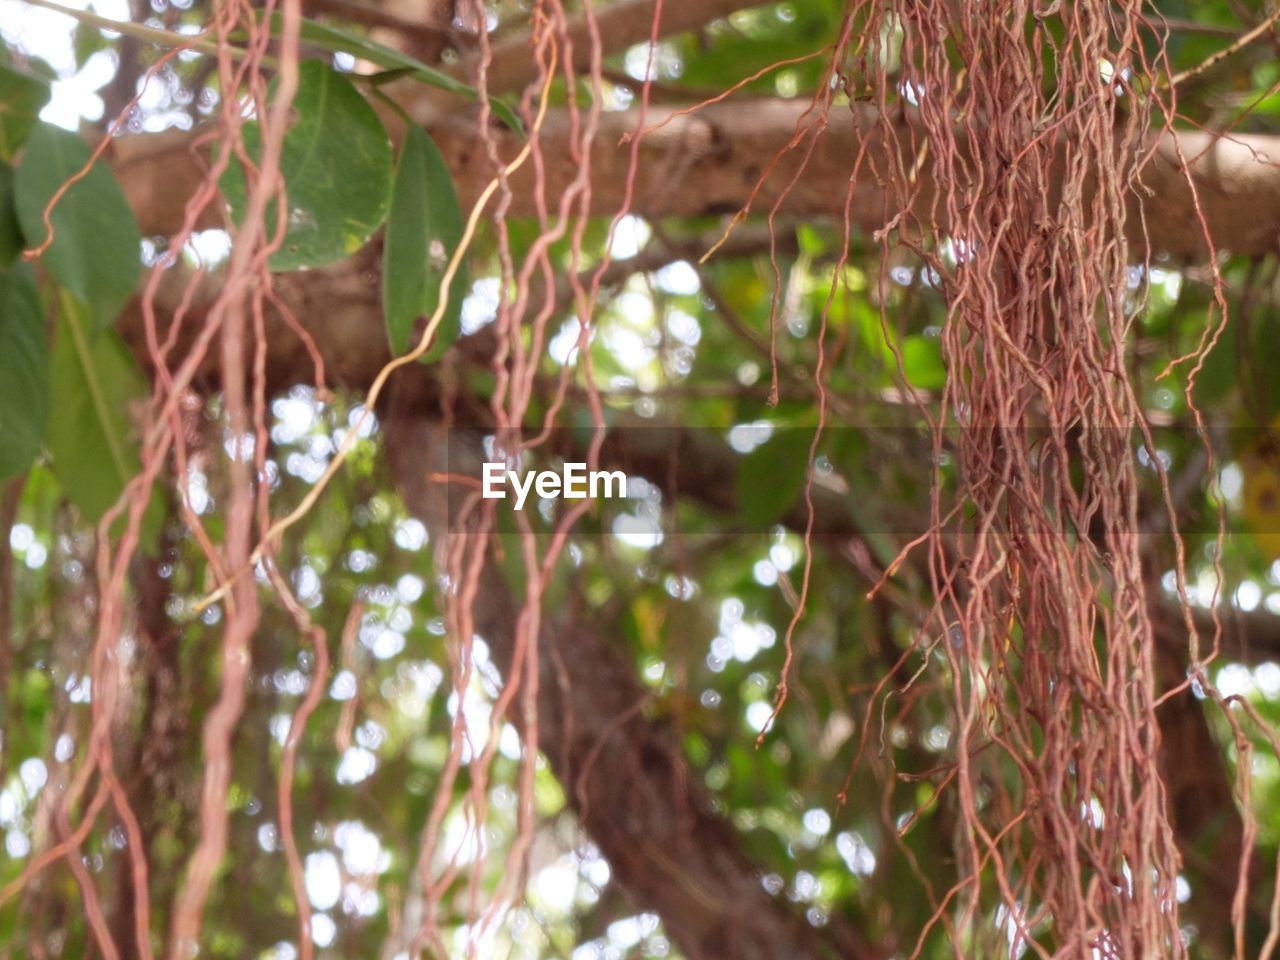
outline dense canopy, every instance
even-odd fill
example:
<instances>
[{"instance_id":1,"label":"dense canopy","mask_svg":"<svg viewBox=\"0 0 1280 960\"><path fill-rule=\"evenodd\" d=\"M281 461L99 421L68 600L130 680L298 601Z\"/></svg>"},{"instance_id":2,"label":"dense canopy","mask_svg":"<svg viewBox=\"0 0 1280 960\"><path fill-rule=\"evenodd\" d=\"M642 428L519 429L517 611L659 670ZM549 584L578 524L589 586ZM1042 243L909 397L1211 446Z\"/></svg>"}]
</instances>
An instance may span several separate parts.
<instances>
[{"instance_id":1,"label":"dense canopy","mask_svg":"<svg viewBox=\"0 0 1280 960\"><path fill-rule=\"evenodd\" d=\"M0 0L0 957L200 958L722 958L1267 957L1280 940L1280 385L1280 15L1260 0L1011 1L461 0Z\"/></svg>"}]
</instances>

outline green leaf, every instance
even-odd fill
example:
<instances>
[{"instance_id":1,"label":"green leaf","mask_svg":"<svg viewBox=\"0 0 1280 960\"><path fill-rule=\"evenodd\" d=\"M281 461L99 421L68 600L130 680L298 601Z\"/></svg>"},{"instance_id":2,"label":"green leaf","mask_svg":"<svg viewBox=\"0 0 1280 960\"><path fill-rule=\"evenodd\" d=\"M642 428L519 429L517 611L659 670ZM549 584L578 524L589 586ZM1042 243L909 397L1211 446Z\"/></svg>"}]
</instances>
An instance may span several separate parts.
<instances>
[{"instance_id":1,"label":"green leaf","mask_svg":"<svg viewBox=\"0 0 1280 960\"><path fill-rule=\"evenodd\" d=\"M88 308L65 291L60 291L60 308L52 358L52 381L57 387L53 394L47 439L54 473L69 499L89 521L97 521L117 501L127 483L141 468L129 410L147 398L147 383L121 338L111 329L93 337L88 316Z\"/></svg>"},{"instance_id":2,"label":"green leaf","mask_svg":"<svg viewBox=\"0 0 1280 960\"><path fill-rule=\"evenodd\" d=\"M50 97L50 86L39 79L5 66L0 66L0 160L11 161L25 142L37 120L38 114Z\"/></svg>"},{"instance_id":3,"label":"green leaf","mask_svg":"<svg viewBox=\"0 0 1280 960\"><path fill-rule=\"evenodd\" d=\"M15 261L24 248L22 233L17 218L15 199L14 170L6 164L0 161L0 269L7 267Z\"/></svg>"},{"instance_id":4,"label":"green leaf","mask_svg":"<svg viewBox=\"0 0 1280 960\"><path fill-rule=\"evenodd\" d=\"M383 221L387 213L392 169L392 152L386 132L374 111L345 77L315 60L301 64L298 93L292 104L298 118L284 138L281 164L287 195L289 223L282 247L270 258L271 269L284 271L328 265L359 250ZM246 181L240 164L232 164L220 185L238 223L243 219L247 201ZM247 124L243 131L251 157L261 156L258 124ZM268 208L268 237L275 233L275 204Z\"/></svg>"},{"instance_id":5,"label":"green leaf","mask_svg":"<svg viewBox=\"0 0 1280 960\"><path fill-rule=\"evenodd\" d=\"M43 440L49 412L49 370L48 341L41 304L32 269L26 264L19 263L6 271L0 271L0 482L25 471L38 454Z\"/></svg>"},{"instance_id":6,"label":"green leaf","mask_svg":"<svg viewBox=\"0 0 1280 960\"><path fill-rule=\"evenodd\" d=\"M391 349L396 354L405 353L414 343L415 326L421 317L434 313L440 296L445 269L461 239L465 222L448 168L431 138L418 126L410 126L405 137L394 182L384 246L383 267L383 312ZM448 307L426 359L436 359L457 336L462 301L468 288L465 270L459 269L450 286Z\"/></svg>"},{"instance_id":7,"label":"green leaf","mask_svg":"<svg viewBox=\"0 0 1280 960\"><path fill-rule=\"evenodd\" d=\"M940 341L934 338L917 335L912 335L905 338L902 344L902 359L904 372L911 386L920 390L935 390L943 388L946 381L946 371L942 358Z\"/></svg>"},{"instance_id":8,"label":"green leaf","mask_svg":"<svg viewBox=\"0 0 1280 960\"><path fill-rule=\"evenodd\" d=\"M796 502L804 490L807 475L809 450L814 434L807 428L782 428L771 439L757 447L741 459L735 480L736 500L740 516L750 529L763 529L781 519Z\"/></svg>"},{"instance_id":9,"label":"green leaf","mask_svg":"<svg viewBox=\"0 0 1280 960\"><path fill-rule=\"evenodd\" d=\"M303 20L299 38L304 44L331 52L345 52L386 69L411 71L423 82L448 92L474 98L478 95L473 88L444 72L434 68L401 51L349 31L312 20ZM277 13L271 17L271 30L273 37L280 33L281 15Z\"/></svg>"},{"instance_id":10,"label":"green leaf","mask_svg":"<svg viewBox=\"0 0 1280 960\"><path fill-rule=\"evenodd\" d=\"M71 293L91 307L93 327L100 329L111 325L133 292L140 272L140 232L123 194L106 165L99 162L64 194L51 212L55 239L41 259L51 275ZM92 152L78 136L42 122L30 136L16 173L17 214L28 245L37 246L47 238L43 218L46 205L67 180L79 172L89 160Z\"/></svg>"},{"instance_id":11,"label":"green leaf","mask_svg":"<svg viewBox=\"0 0 1280 960\"><path fill-rule=\"evenodd\" d=\"M310 20L303 20L299 37L303 44L330 52L345 52L382 68L456 95L474 100L478 98L477 90L449 74L432 67L401 51L342 29ZM517 113L506 103L496 98L490 98L490 106L496 116L517 133L523 129ZM273 37L279 37L281 30L281 16L277 13L272 15L269 28Z\"/></svg>"}]
</instances>

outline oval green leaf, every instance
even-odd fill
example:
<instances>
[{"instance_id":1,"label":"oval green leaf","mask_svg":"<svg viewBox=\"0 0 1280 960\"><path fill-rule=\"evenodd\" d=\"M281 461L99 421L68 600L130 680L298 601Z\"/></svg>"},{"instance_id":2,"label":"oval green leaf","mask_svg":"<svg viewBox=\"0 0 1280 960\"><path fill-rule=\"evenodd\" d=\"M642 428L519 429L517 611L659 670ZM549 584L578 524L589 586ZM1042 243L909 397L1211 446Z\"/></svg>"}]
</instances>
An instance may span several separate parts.
<instances>
[{"instance_id":1,"label":"oval green leaf","mask_svg":"<svg viewBox=\"0 0 1280 960\"><path fill-rule=\"evenodd\" d=\"M12 161L26 140L37 121L38 114L50 97L50 87L46 82L0 64L0 160Z\"/></svg>"},{"instance_id":2,"label":"oval green leaf","mask_svg":"<svg viewBox=\"0 0 1280 960\"><path fill-rule=\"evenodd\" d=\"M25 264L17 264L6 271L0 271L0 482L26 470L40 451L49 412L49 371L48 340L38 292L31 268Z\"/></svg>"},{"instance_id":3,"label":"oval green leaf","mask_svg":"<svg viewBox=\"0 0 1280 960\"><path fill-rule=\"evenodd\" d=\"M137 224L120 188L106 165L99 162L63 195L52 211L53 243L41 258L45 267L59 283L89 307L94 329L110 326L132 294L141 271L140 250L141 240ZM16 172L16 205L19 222L28 245L39 246L47 237L42 215L48 202L69 178L78 173L90 159L91 149L76 135L45 123L39 123L28 140Z\"/></svg>"},{"instance_id":4,"label":"oval green leaf","mask_svg":"<svg viewBox=\"0 0 1280 960\"><path fill-rule=\"evenodd\" d=\"M464 223L452 178L441 154L429 136L417 126L408 127L395 177L383 253L383 312L391 350L398 355L413 347L419 319L434 313L441 294L446 267L461 239ZM459 269L449 287L447 309L425 360L435 360L458 335L461 304L469 286L463 269Z\"/></svg>"},{"instance_id":5,"label":"oval green leaf","mask_svg":"<svg viewBox=\"0 0 1280 960\"><path fill-rule=\"evenodd\" d=\"M87 519L95 522L116 502L128 482L140 469L137 438L130 417L130 409L147 398L147 385L131 354L113 329L93 337L89 328L87 307L61 290L59 315L52 356L52 382L57 386L52 398L47 441L53 462L52 469L66 495Z\"/></svg>"},{"instance_id":6,"label":"oval green leaf","mask_svg":"<svg viewBox=\"0 0 1280 960\"><path fill-rule=\"evenodd\" d=\"M392 168L392 154L389 139L375 112L345 77L316 60L301 64L298 91L293 103L296 121L284 138L281 165L287 195L288 223L283 245L269 260L272 270L285 271L324 266L358 251L387 217ZM234 163L222 180L222 189L237 222L242 221L247 201L246 181L240 165ZM260 156L259 131L256 124L247 124L243 132L251 156ZM276 210L273 204L268 209L268 236L274 235Z\"/></svg>"}]
</instances>

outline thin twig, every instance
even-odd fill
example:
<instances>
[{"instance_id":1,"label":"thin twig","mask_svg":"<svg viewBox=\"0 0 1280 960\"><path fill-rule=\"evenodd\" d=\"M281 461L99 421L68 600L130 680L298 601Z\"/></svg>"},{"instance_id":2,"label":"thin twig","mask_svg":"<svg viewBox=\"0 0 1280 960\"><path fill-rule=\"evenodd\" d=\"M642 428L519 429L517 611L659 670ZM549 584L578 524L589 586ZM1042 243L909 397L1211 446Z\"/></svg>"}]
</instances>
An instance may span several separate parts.
<instances>
[{"instance_id":1,"label":"thin twig","mask_svg":"<svg viewBox=\"0 0 1280 960\"><path fill-rule=\"evenodd\" d=\"M1197 66L1181 72L1173 76L1169 86L1176 87L1186 80L1203 73L1222 61L1238 52L1268 32L1280 17L1280 6L1275 11L1229 46L1208 57Z\"/></svg>"}]
</instances>

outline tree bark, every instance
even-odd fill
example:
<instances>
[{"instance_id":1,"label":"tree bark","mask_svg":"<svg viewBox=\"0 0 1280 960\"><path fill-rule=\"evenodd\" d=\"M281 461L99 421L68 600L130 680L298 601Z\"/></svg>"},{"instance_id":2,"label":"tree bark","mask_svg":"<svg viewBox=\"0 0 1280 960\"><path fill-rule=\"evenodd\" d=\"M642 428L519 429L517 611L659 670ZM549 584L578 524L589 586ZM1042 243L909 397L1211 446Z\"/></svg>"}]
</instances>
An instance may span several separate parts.
<instances>
[{"instance_id":1,"label":"tree bark","mask_svg":"<svg viewBox=\"0 0 1280 960\"><path fill-rule=\"evenodd\" d=\"M650 219L737 214L758 184L751 211L763 215L774 209L786 217L840 220L852 179L851 221L864 234L881 229L898 214L883 184L890 163L911 165L916 149L911 114L901 114L889 124L876 123L876 108L862 102L832 109L826 118L807 113L809 103L795 100L747 100L723 102L683 116L668 107L649 111L650 132L641 139L632 212ZM1258 257L1280 249L1280 137L1237 134L1225 137L1194 131L1156 136L1141 191L1130 194L1130 241L1133 260L1165 254L1174 266L1204 258L1210 249ZM118 138L111 146L111 162L145 235L169 235L180 227L185 203L203 178L203 158L192 150L194 133L172 132ZM621 206L629 172L630 145L619 141L639 129L636 111L605 113L590 152L592 213L612 216ZM468 209L492 176L484 150L467 117L447 116L430 129L451 167L463 206ZM558 197L578 174L584 159L570 148L572 120L562 111L551 111L540 136L546 196ZM919 172L919 193L899 228L910 232L913 217L943 216L932 208L936 192L925 165ZM511 179L511 217L533 214L532 166L527 165ZM816 148L787 149L801 126L813 122L820 128ZM495 129L502 156L511 157L524 144L519 134ZM204 228L227 225L220 213L210 211L201 223ZM958 149L972 149L965 135L957 131ZM1211 242L1206 241L1197 208L1202 212Z\"/></svg>"},{"instance_id":2,"label":"tree bark","mask_svg":"<svg viewBox=\"0 0 1280 960\"><path fill-rule=\"evenodd\" d=\"M544 611L545 626L539 637L538 742L584 828L605 855L615 878L638 908L659 914L667 933L691 960L879 960L889 953L863 939L834 917L824 928L810 925L782 898L771 896L763 886L760 869L746 858L733 828L714 811L695 771L689 768L675 732L646 713L649 695L636 679L634 662L594 624L572 610ZM384 450L406 504L431 530L436 543L449 534L436 489L425 478L442 467L446 431L424 414L412 387L401 391L383 414ZM476 633L483 636L503 676L510 676L520 606L495 562L484 568L474 613ZM456 455L447 461L450 472L459 472ZM519 727L521 713L514 709L509 719Z\"/></svg>"}]
</instances>

